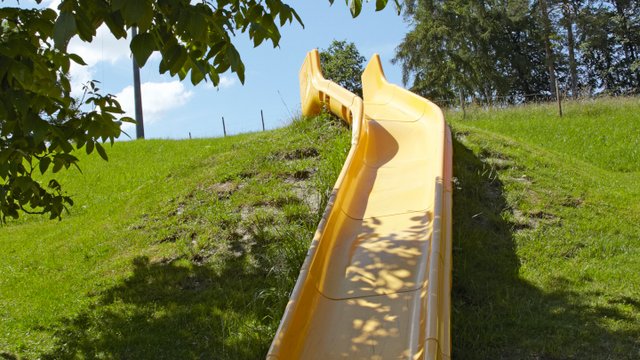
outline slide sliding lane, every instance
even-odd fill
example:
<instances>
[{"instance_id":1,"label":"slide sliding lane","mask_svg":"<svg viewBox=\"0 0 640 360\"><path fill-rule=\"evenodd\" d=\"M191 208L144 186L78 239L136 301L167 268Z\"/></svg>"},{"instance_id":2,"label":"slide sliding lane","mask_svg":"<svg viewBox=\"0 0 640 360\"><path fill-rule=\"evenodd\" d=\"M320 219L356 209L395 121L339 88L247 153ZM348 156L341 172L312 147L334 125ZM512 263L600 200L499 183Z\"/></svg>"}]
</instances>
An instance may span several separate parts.
<instances>
[{"instance_id":1,"label":"slide sliding lane","mask_svg":"<svg viewBox=\"0 0 640 360\"><path fill-rule=\"evenodd\" d=\"M268 354L268 359L450 359L451 217L451 138L440 109L429 101L386 81L378 56L374 55L362 76L364 100L322 77L318 53L314 50L307 55L300 73L302 106L304 115L318 113L323 103L335 114L352 125L352 146L315 236L278 330Z\"/></svg>"}]
</instances>

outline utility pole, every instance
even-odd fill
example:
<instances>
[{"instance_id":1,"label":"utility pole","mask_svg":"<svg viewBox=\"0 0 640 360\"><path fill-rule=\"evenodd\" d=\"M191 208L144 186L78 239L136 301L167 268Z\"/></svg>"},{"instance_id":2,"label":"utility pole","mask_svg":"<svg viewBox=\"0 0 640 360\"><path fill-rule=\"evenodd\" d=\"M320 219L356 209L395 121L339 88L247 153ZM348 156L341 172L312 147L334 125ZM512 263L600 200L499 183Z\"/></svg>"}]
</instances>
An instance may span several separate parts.
<instances>
[{"instance_id":1,"label":"utility pole","mask_svg":"<svg viewBox=\"0 0 640 360\"><path fill-rule=\"evenodd\" d=\"M139 67L136 61L134 56L132 54L133 67L134 89L135 112L136 128L136 139L144 139L144 128L143 115L141 95L140 74ZM137 28L132 26L132 39L137 36Z\"/></svg>"}]
</instances>

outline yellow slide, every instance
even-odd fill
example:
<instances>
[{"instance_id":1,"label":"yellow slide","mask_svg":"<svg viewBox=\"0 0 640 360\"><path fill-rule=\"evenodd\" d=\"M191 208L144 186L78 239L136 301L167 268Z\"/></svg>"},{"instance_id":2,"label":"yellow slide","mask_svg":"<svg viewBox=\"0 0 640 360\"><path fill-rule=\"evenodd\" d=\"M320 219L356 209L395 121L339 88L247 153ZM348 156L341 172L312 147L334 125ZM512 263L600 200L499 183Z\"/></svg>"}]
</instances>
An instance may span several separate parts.
<instances>
[{"instance_id":1,"label":"yellow slide","mask_svg":"<svg viewBox=\"0 0 640 360\"><path fill-rule=\"evenodd\" d=\"M446 359L451 358L450 319L451 257L451 190L452 159L451 136L440 109L431 102L386 81L378 55L372 58L362 76L364 101L336 84L323 78L317 49L308 53L300 72L300 83L303 115L317 114L323 105L352 126L352 146L316 233L278 330L268 354L268 359Z\"/></svg>"}]
</instances>

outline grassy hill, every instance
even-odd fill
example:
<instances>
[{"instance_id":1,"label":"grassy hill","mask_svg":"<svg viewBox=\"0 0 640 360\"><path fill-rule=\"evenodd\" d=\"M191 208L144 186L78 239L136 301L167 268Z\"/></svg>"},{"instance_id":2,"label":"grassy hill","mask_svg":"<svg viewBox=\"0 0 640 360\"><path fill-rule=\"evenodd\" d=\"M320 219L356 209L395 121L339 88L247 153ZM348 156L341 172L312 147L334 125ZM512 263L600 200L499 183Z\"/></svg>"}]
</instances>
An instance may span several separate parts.
<instances>
[{"instance_id":1,"label":"grassy hill","mask_svg":"<svg viewBox=\"0 0 640 360\"><path fill-rule=\"evenodd\" d=\"M566 104L565 117L559 118L553 105L526 106L502 110L474 110L464 121L458 112L448 116L455 134L454 169L457 182L454 198L454 255L453 324L455 357L465 359L638 359L640 354L640 102L637 98L574 102Z\"/></svg>"},{"instance_id":2,"label":"grassy hill","mask_svg":"<svg viewBox=\"0 0 640 360\"><path fill-rule=\"evenodd\" d=\"M216 139L116 143L107 163L97 157L81 158L82 175L71 172L58 177L77 203L61 223L28 216L0 228L0 346L0 358L251 359L264 358L328 196L349 147L349 130L323 117L299 121L281 130ZM607 99L566 104L565 117L558 118L552 105L529 106L500 110L472 110L464 121L456 111L447 114L455 136L454 250L453 329L454 359L635 359L640 357L640 105L639 99Z\"/></svg>"},{"instance_id":3,"label":"grassy hill","mask_svg":"<svg viewBox=\"0 0 640 360\"><path fill-rule=\"evenodd\" d=\"M109 151L110 160L106 163L96 156L80 158L83 174L71 171L57 177L77 203L60 223L30 216L0 227L0 326L0 358L89 358L156 359L210 358L225 359L254 359L265 354L274 334L331 189L341 167L350 143L350 130L325 116L296 122L280 130L224 138L180 141L153 140L118 143Z\"/></svg>"}]
</instances>

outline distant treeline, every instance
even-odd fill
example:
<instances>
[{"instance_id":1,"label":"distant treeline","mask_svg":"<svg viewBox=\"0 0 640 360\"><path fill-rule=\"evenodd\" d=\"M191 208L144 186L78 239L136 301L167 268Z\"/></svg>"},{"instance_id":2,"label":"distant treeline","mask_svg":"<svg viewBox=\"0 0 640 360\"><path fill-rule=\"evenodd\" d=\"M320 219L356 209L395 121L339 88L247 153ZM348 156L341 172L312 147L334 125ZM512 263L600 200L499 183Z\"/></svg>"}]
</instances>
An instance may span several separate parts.
<instances>
[{"instance_id":1,"label":"distant treeline","mask_svg":"<svg viewBox=\"0 0 640 360\"><path fill-rule=\"evenodd\" d=\"M402 63L404 81L416 92L427 97L444 101L457 101L462 98L483 103L502 102L519 103L543 97L554 98L556 79L561 93L567 96L616 95L640 94L640 0L597 1L593 0L405 0L404 17L413 27L398 47L394 61Z\"/></svg>"}]
</instances>

